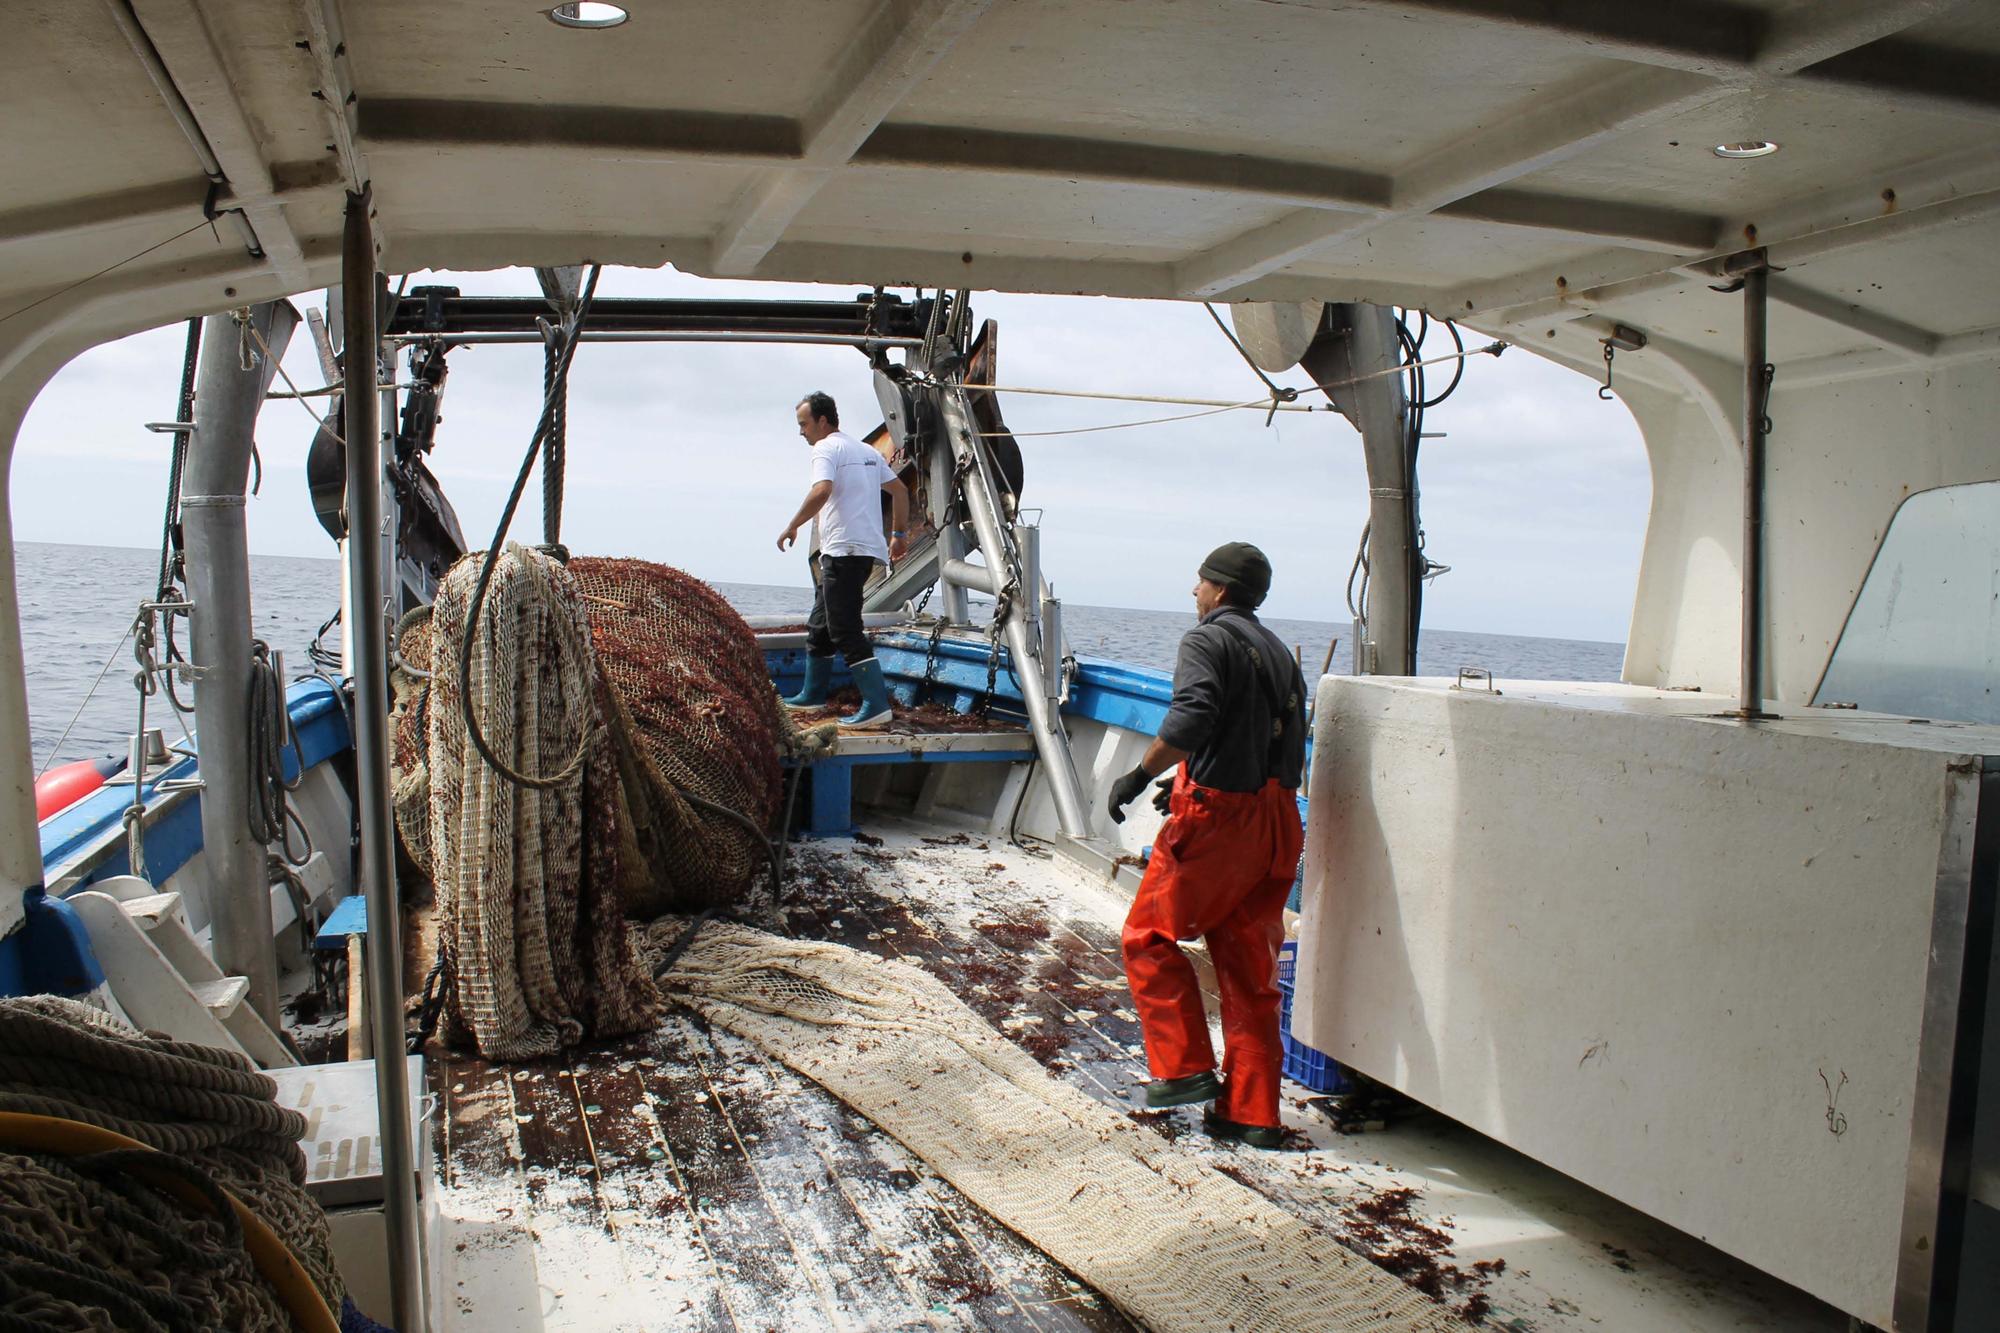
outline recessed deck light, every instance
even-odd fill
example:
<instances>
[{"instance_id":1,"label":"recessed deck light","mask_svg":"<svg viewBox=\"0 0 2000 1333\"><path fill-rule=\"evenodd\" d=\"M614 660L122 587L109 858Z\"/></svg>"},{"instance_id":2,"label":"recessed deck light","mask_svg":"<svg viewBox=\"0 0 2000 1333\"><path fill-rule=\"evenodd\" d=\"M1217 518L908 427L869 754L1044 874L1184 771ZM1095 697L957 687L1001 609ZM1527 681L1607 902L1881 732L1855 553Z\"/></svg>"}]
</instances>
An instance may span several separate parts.
<instances>
[{"instance_id":1,"label":"recessed deck light","mask_svg":"<svg viewBox=\"0 0 2000 1333\"><path fill-rule=\"evenodd\" d=\"M582 0L582 2L561 4L546 12L548 17L559 26L576 29L601 29L614 27L625 23L629 17L628 11L618 5L595 0Z\"/></svg>"},{"instance_id":2,"label":"recessed deck light","mask_svg":"<svg viewBox=\"0 0 2000 1333\"><path fill-rule=\"evenodd\" d=\"M1716 156L1726 159L1747 159L1765 157L1777 152L1780 146L1775 142L1756 140L1719 144L1712 149Z\"/></svg>"}]
</instances>

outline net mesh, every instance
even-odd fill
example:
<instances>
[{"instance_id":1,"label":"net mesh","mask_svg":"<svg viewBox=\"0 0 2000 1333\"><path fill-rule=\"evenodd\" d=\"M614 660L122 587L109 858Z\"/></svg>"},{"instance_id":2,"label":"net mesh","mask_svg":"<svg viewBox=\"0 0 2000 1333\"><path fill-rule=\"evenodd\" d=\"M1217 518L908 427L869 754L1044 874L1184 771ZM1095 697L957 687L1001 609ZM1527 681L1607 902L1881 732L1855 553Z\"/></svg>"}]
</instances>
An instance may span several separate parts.
<instances>
[{"instance_id":1,"label":"net mesh","mask_svg":"<svg viewBox=\"0 0 2000 1333\"><path fill-rule=\"evenodd\" d=\"M622 831L632 854L625 888L630 912L645 917L724 904L739 896L766 861L762 842L739 823L689 804L684 791L741 813L764 829L773 824L782 795L780 745L790 728L754 634L734 609L707 584L677 569L632 559L576 557L567 566L587 611L596 660L614 711L610 737L627 809Z\"/></svg>"},{"instance_id":2,"label":"net mesh","mask_svg":"<svg viewBox=\"0 0 2000 1333\"><path fill-rule=\"evenodd\" d=\"M831 1091L908 1146L963 1193L1151 1328L1273 1333L1462 1329L1450 1312L1342 1247L1338 1242L1112 1110L1058 1081L921 970L828 943L790 940L735 925L709 924L665 981L690 1006ZM648 951L658 958L678 937L682 923L668 919L649 928Z\"/></svg>"},{"instance_id":3,"label":"net mesh","mask_svg":"<svg viewBox=\"0 0 2000 1333\"><path fill-rule=\"evenodd\" d=\"M799 734L778 698L752 630L714 589L680 570L636 560L577 556L564 565L538 552L510 545L494 568L468 677L483 736L512 768L532 775L552 775L583 755L577 779L546 791L518 788L493 771L471 746L460 712L459 663L467 607L483 557L467 556L447 575L434 608L408 616L399 630L392 798L405 848L439 889L439 946L453 1035L472 1037L488 1058L529 1058L645 1025L655 994L633 961L621 918L726 905L741 895L766 860L762 839L748 827L689 798L737 811L762 829L773 823L783 792L780 752L806 754L831 742L833 726Z\"/></svg>"},{"instance_id":4,"label":"net mesh","mask_svg":"<svg viewBox=\"0 0 2000 1333\"><path fill-rule=\"evenodd\" d=\"M75 1121L124 1134L230 1192L280 1236L330 1308L339 1309L346 1290L336 1267L327 1217L305 1188L306 1164L298 1142L307 1125L301 1113L275 1103L276 1084L238 1053L143 1033L83 1003L49 995L0 999L0 1111ZM0 1327L45 1329L223 1328L274 1333L295 1325L243 1246L240 1229L220 1218L220 1209L195 1207L124 1169L99 1169L96 1155L62 1156L10 1148L0 1154Z\"/></svg>"},{"instance_id":5,"label":"net mesh","mask_svg":"<svg viewBox=\"0 0 2000 1333\"><path fill-rule=\"evenodd\" d=\"M548 1056L580 1043L586 1035L609 1036L643 1029L657 1011L657 995L626 927L620 896L619 781L610 746L601 742L613 705L596 669L582 592L560 563L538 552L511 545L496 562L464 682L489 749L519 773L568 778L547 789L519 786L503 777L477 753L465 728L457 667L480 559L468 556L445 577L429 621L427 663L412 661L407 640L402 655L409 666L433 671L422 699L407 700L399 723L399 752L413 765L421 743L422 769L406 771L395 784L406 842L427 861L438 894L438 946L446 980L445 1007L453 1035L471 1039L486 1058L508 1060Z\"/></svg>"}]
</instances>

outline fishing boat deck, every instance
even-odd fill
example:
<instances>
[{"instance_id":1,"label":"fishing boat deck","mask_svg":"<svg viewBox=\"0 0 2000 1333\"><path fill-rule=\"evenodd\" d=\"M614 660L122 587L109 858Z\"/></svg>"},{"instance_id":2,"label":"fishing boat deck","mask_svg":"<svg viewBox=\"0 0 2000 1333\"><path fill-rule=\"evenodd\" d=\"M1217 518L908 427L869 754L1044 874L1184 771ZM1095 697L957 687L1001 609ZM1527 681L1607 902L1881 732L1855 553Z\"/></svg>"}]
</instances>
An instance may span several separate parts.
<instances>
[{"instance_id":1,"label":"fishing boat deck","mask_svg":"<svg viewBox=\"0 0 2000 1333\"><path fill-rule=\"evenodd\" d=\"M963 1198L893 1139L747 1042L678 1009L655 1031L550 1062L509 1068L448 1051L429 1061L450 1273L445 1327L471 1330L921 1328L1100 1330L1132 1327L1111 1305ZM1474 1320L1506 1329L1845 1330L1844 1317L1694 1241L1438 1117L1421 1112L1374 1133L1338 1134L1310 1093L1286 1084L1292 1151L1270 1153L1213 1144L1198 1129L1198 1110L1137 1111L1146 1065L1117 950L1122 903L1072 865L979 833L891 823L876 837L808 844L796 853L783 901L763 907L757 924L909 961L930 971L1061 1079L1142 1122Z\"/></svg>"}]
</instances>

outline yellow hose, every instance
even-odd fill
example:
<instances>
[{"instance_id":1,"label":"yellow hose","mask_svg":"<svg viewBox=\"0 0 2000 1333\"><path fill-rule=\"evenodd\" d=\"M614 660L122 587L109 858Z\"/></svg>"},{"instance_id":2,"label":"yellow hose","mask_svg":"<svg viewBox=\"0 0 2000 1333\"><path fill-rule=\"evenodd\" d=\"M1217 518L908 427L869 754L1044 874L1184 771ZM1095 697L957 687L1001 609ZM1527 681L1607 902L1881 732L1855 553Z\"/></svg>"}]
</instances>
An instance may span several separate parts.
<instances>
[{"instance_id":1,"label":"yellow hose","mask_svg":"<svg viewBox=\"0 0 2000 1333\"><path fill-rule=\"evenodd\" d=\"M247 1249L258 1272L273 1289L301 1333L339 1333L339 1321L292 1252L264 1222L233 1195L224 1192L241 1225ZM156 1151L132 1138L99 1127L56 1117L0 1111L0 1144L10 1148L71 1156L119 1149ZM189 1182L165 1171L150 1176L153 1185L206 1212L210 1201Z\"/></svg>"}]
</instances>

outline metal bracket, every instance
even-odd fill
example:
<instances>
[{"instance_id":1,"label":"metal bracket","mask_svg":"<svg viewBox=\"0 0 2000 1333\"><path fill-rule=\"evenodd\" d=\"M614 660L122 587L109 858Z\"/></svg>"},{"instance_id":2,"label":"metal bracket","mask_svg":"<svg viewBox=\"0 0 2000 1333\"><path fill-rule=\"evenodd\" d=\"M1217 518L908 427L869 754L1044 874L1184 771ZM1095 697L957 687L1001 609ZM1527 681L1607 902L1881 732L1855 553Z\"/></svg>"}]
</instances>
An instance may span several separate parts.
<instances>
[{"instance_id":1,"label":"metal bracket","mask_svg":"<svg viewBox=\"0 0 2000 1333\"><path fill-rule=\"evenodd\" d=\"M1485 693L1499 698L1503 693L1497 689L1491 671L1482 667L1463 665L1458 670L1455 681L1449 688L1456 691Z\"/></svg>"}]
</instances>

